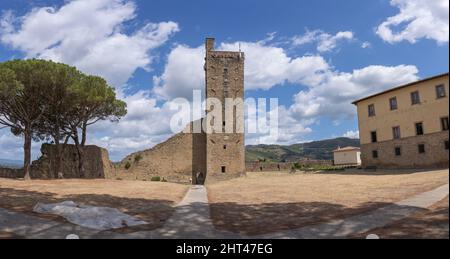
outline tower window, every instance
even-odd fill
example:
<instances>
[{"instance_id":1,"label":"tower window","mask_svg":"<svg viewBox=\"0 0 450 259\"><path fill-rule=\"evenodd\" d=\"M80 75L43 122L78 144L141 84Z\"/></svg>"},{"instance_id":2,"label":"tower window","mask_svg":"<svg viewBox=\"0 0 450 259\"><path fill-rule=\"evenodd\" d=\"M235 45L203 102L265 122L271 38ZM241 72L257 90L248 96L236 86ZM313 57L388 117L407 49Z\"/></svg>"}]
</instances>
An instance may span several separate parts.
<instances>
[{"instance_id":1,"label":"tower window","mask_svg":"<svg viewBox=\"0 0 450 259\"><path fill-rule=\"evenodd\" d=\"M225 151L227 149L227 145L224 145L223 148Z\"/></svg>"},{"instance_id":2,"label":"tower window","mask_svg":"<svg viewBox=\"0 0 450 259\"><path fill-rule=\"evenodd\" d=\"M447 140L443 142L445 143L444 144L445 150L449 150L449 141Z\"/></svg>"},{"instance_id":3,"label":"tower window","mask_svg":"<svg viewBox=\"0 0 450 259\"><path fill-rule=\"evenodd\" d=\"M224 173L226 173L226 167L224 166L221 167L221 172Z\"/></svg>"}]
</instances>

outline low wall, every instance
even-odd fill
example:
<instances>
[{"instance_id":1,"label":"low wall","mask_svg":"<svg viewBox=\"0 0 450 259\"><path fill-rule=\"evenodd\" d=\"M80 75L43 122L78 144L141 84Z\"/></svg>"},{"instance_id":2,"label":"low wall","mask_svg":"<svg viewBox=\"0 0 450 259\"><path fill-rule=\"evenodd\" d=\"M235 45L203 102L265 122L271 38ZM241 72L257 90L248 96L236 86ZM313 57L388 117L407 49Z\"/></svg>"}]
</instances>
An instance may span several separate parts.
<instances>
[{"instance_id":1,"label":"low wall","mask_svg":"<svg viewBox=\"0 0 450 259\"><path fill-rule=\"evenodd\" d=\"M77 148L73 145L66 145L63 152L62 167L63 178L68 179L78 178L89 179L98 179L110 178L113 173L114 169L109 159L108 150L95 146L84 146L84 174L83 176L79 174ZM44 144L41 147L42 156L37 160L32 162L31 171L31 179L55 179L59 177L54 174L56 167L57 158L56 145Z\"/></svg>"},{"instance_id":2,"label":"low wall","mask_svg":"<svg viewBox=\"0 0 450 259\"><path fill-rule=\"evenodd\" d=\"M267 171L286 171L291 170L295 163L293 162L284 163L266 162L261 162L255 161L257 162L246 162L246 171L248 172ZM329 160L302 160L297 162L298 164L299 165L303 167L316 166L320 165L321 166L331 166L333 165L333 161Z\"/></svg>"},{"instance_id":3,"label":"low wall","mask_svg":"<svg viewBox=\"0 0 450 259\"><path fill-rule=\"evenodd\" d=\"M115 171L112 175L112 179L133 180L145 180L149 181L154 177L158 176L170 182L186 183L190 183L193 176L192 172L196 170L195 167L204 163L204 156L193 156L193 149L197 155L201 148L196 145L204 145L204 141L202 142L198 141L193 134L189 134L179 133L170 138L166 141L157 145L151 149L131 154L119 163L115 165Z\"/></svg>"},{"instance_id":4,"label":"low wall","mask_svg":"<svg viewBox=\"0 0 450 259\"><path fill-rule=\"evenodd\" d=\"M18 169L4 168L0 168L0 178L7 178L14 179L23 178L24 176L23 169Z\"/></svg>"}]
</instances>

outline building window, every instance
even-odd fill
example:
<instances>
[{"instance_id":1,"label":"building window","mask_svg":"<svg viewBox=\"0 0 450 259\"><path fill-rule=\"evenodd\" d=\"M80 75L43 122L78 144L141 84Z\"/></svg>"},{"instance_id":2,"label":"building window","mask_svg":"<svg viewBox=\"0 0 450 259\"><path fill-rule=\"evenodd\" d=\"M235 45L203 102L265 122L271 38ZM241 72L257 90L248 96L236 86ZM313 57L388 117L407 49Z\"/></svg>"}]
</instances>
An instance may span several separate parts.
<instances>
[{"instance_id":1,"label":"building window","mask_svg":"<svg viewBox=\"0 0 450 259\"><path fill-rule=\"evenodd\" d=\"M376 143L377 141L377 132L376 131L372 131L371 134L371 139L372 143Z\"/></svg>"},{"instance_id":2,"label":"building window","mask_svg":"<svg viewBox=\"0 0 450 259\"><path fill-rule=\"evenodd\" d=\"M377 150L373 150L372 153L372 157L375 159L379 158L378 157L378 151Z\"/></svg>"},{"instance_id":3,"label":"building window","mask_svg":"<svg viewBox=\"0 0 450 259\"><path fill-rule=\"evenodd\" d=\"M425 145L424 144L420 144L419 146L418 144L418 152L421 154L425 153Z\"/></svg>"},{"instance_id":4,"label":"building window","mask_svg":"<svg viewBox=\"0 0 450 259\"><path fill-rule=\"evenodd\" d=\"M224 145L223 148L225 151L227 149L227 145Z\"/></svg>"},{"instance_id":5,"label":"building window","mask_svg":"<svg viewBox=\"0 0 450 259\"><path fill-rule=\"evenodd\" d=\"M401 148L400 147L396 147L395 150L395 155L397 156L401 156Z\"/></svg>"},{"instance_id":6,"label":"building window","mask_svg":"<svg viewBox=\"0 0 450 259\"><path fill-rule=\"evenodd\" d=\"M446 96L445 87L442 83L441 85L437 85L436 88L436 94L438 99L441 98L445 97Z\"/></svg>"},{"instance_id":7,"label":"building window","mask_svg":"<svg viewBox=\"0 0 450 259\"><path fill-rule=\"evenodd\" d=\"M415 125L416 131L416 135L424 135L423 124L424 123L419 122L421 123L416 123Z\"/></svg>"},{"instance_id":8,"label":"building window","mask_svg":"<svg viewBox=\"0 0 450 259\"><path fill-rule=\"evenodd\" d=\"M390 109L392 110L396 110L398 109L397 98L395 97L391 98L389 101L390 105Z\"/></svg>"},{"instance_id":9,"label":"building window","mask_svg":"<svg viewBox=\"0 0 450 259\"><path fill-rule=\"evenodd\" d=\"M444 117L442 118L441 119L441 126L443 131L448 131L449 129L449 117Z\"/></svg>"},{"instance_id":10,"label":"building window","mask_svg":"<svg viewBox=\"0 0 450 259\"><path fill-rule=\"evenodd\" d=\"M372 104L368 106L368 111L369 117L374 117L375 115L375 108L374 104Z\"/></svg>"},{"instance_id":11,"label":"building window","mask_svg":"<svg viewBox=\"0 0 450 259\"><path fill-rule=\"evenodd\" d=\"M221 167L221 172L224 173L226 173L226 167L224 166Z\"/></svg>"},{"instance_id":12,"label":"building window","mask_svg":"<svg viewBox=\"0 0 450 259\"><path fill-rule=\"evenodd\" d=\"M400 128L398 125L397 127L393 127L393 138L396 139L400 139L401 137Z\"/></svg>"},{"instance_id":13,"label":"building window","mask_svg":"<svg viewBox=\"0 0 450 259\"><path fill-rule=\"evenodd\" d=\"M414 91L416 92L412 92L411 95L411 99L412 105L420 104L420 96L418 91Z\"/></svg>"},{"instance_id":14,"label":"building window","mask_svg":"<svg viewBox=\"0 0 450 259\"><path fill-rule=\"evenodd\" d=\"M449 150L449 141L447 140L448 141L444 141L445 150Z\"/></svg>"}]
</instances>

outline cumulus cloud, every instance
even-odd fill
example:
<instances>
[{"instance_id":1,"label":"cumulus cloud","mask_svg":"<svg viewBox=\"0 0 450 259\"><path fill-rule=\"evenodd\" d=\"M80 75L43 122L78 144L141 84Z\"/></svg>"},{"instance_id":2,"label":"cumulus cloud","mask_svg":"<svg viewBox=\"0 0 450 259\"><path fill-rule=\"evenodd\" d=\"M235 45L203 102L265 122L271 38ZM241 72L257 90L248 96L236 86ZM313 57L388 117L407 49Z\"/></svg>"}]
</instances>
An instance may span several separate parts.
<instances>
[{"instance_id":1,"label":"cumulus cloud","mask_svg":"<svg viewBox=\"0 0 450 259\"><path fill-rule=\"evenodd\" d=\"M245 86L247 91L259 89L268 90L275 86L287 83L295 84L303 88L293 98L293 104L287 107L279 106L279 120L278 139L274 138L268 134L255 134L247 135L247 140L249 144L268 143L290 143L302 141L304 136L312 131L310 126L317 122L318 116L327 116L335 120L352 118L356 111L351 102L357 99L395 86L417 80L418 69L414 66L409 65L387 66L375 65L366 67L349 72L341 72L335 69L321 56L312 56L290 57L283 48L271 45L268 41L260 41L256 42L245 42L223 43L218 45L218 50L239 50L239 45L246 55L245 74ZM174 48L170 54L163 74L155 79L157 87L154 91L160 96L164 96L168 100L182 96L191 96L192 90L204 87L204 53L203 46L192 48L180 44ZM195 63L195 68L189 65Z\"/></svg>"},{"instance_id":2,"label":"cumulus cloud","mask_svg":"<svg viewBox=\"0 0 450 259\"><path fill-rule=\"evenodd\" d=\"M367 42L363 42L361 46L361 48L365 49L370 48L371 48L371 43L366 41Z\"/></svg>"},{"instance_id":3,"label":"cumulus cloud","mask_svg":"<svg viewBox=\"0 0 450 259\"><path fill-rule=\"evenodd\" d=\"M246 90L255 90L260 89L267 90L277 85L281 85L287 82L296 83L312 83L320 79L320 74L328 69L328 65L322 56L304 56L297 58L292 58L288 56L283 48L267 45L265 40L258 42L245 42L223 43L218 46L218 50L229 50L236 51L240 48L246 54L245 73L245 84ZM182 45L177 45L168 56L168 60L162 75L153 77L155 86L154 91L158 96L167 99L171 99L179 97L191 97L193 89L204 89L204 72L203 68L205 51L203 46L192 48Z\"/></svg>"},{"instance_id":4,"label":"cumulus cloud","mask_svg":"<svg viewBox=\"0 0 450 259\"><path fill-rule=\"evenodd\" d=\"M132 1L124 0L74 0L67 3L58 9L51 7L36 8L21 17L16 17L9 11L5 12L0 22L0 38L1 42L25 53L28 58L34 57L48 59L73 65L87 73L99 75L105 77L109 83L116 87L122 87L138 68L149 69L153 58L150 51L158 47L167 41L171 35L179 30L177 24L173 22L149 23L128 34L124 29L125 23L134 19L136 15L136 6Z\"/></svg>"},{"instance_id":5,"label":"cumulus cloud","mask_svg":"<svg viewBox=\"0 0 450 259\"><path fill-rule=\"evenodd\" d=\"M342 136L344 137L352 139L359 139L359 131L355 130L356 131L348 131Z\"/></svg>"},{"instance_id":6,"label":"cumulus cloud","mask_svg":"<svg viewBox=\"0 0 450 259\"><path fill-rule=\"evenodd\" d=\"M119 160L129 153L149 148L167 139L175 133L171 131L170 120L173 115L180 111L171 109L171 101L164 102L162 105L158 103L157 99L153 98L149 90L145 90L122 98L127 104L128 114L120 122L112 123L108 121L104 121L93 125L90 129L91 134L88 142L107 148L113 160ZM191 116L187 111L182 111L186 113L185 116L189 120Z\"/></svg>"},{"instance_id":7,"label":"cumulus cloud","mask_svg":"<svg viewBox=\"0 0 450 259\"><path fill-rule=\"evenodd\" d=\"M0 129L0 158L20 161L23 160L23 141L24 141L22 137L17 137L12 134L9 129ZM40 150L40 143L32 143L32 157L35 159L41 155Z\"/></svg>"},{"instance_id":8,"label":"cumulus cloud","mask_svg":"<svg viewBox=\"0 0 450 259\"><path fill-rule=\"evenodd\" d=\"M168 57L168 60L163 73L161 76L156 76L153 78L154 84L154 93L159 97L165 99L169 99L181 97L191 99L192 97L192 90L196 89L199 90L203 90L205 86L204 73L204 63L205 51L203 46L196 48L192 48L182 45L177 45L171 52Z\"/></svg>"},{"instance_id":9,"label":"cumulus cloud","mask_svg":"<svg viewBox=\"0 0 450 259\"><path fill-rule=\"evenodd\" d=\"M317 43L317 51L322 52L327 52L331 51L337 47L339 42L345 41L349 41L354 39L354 34L350 31L340 31L334 35L324 32L320 30L316 30L312 31L308 31L304 34L293 37L292 42L293 45L296 46L313 43Z\"/></svg>"},{"instance_id":10,"label":"cumulus cloud","mask_svg":"<svg viewBox=\"0 0 450 259\"><path fill-rule=\"evenodd\" d=\"M324 115L334 119L351 118L355 113L355 109L350 103L359 98L399 85L417 80L418 69L414 66L410 65L386 66L378 66L375 65L355 70L350 73L330 70L323 75L323 80L316 84L311 84L307 85L307 89L301 91L294 96L295 103L289 109L299 118L311 118Z\"/></svg>"},{"instance_id":11,"label":"cumulus cloud","mask_svg":"<svg viewBox=\"0 0 450 259\"><path fill-rule=\"evenodd\" d=\"M414 43L418 40L424 38L434 40L440 44L448 43L449 37L449 0L391 0L391 5L399 8L399 12L397 15L390 17L378 26L376 32L383 40L392 44L403 41Z\"/></svg>"}]
</instances>

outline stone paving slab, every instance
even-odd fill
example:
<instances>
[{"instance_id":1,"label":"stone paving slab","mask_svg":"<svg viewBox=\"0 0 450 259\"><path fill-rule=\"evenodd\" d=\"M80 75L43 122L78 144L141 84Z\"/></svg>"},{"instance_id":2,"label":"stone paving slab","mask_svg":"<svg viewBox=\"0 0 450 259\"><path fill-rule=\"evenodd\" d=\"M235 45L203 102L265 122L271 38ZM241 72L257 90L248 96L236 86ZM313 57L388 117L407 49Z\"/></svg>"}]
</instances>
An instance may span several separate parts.
<instances>
[{"instance_id":1,"label":"stone paving slab","mask_svg":"<svg viewBox=\"0 0 450 259\"><path fill-rule=\"evenodd\" d=\"M96 234L98 231L93 230L81 227L68 223L62 223L50 220L28 215L21 213L11 212L11 211L0 208L0 228L2 231L11 232L17 235L33 239L41 238L46 239L64 239L67 235L75 233L82 236L90 236Z\"/></svg>"}]
</instances>

